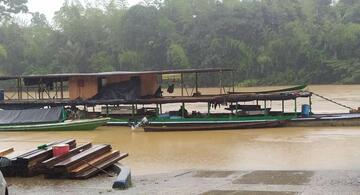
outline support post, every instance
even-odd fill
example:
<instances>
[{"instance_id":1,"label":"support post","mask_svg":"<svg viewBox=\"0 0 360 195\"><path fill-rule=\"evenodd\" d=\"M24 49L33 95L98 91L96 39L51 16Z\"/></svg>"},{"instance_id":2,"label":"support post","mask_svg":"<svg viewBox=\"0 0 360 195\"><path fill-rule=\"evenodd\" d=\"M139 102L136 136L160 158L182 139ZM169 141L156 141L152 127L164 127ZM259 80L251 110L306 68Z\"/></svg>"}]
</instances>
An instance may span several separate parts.
<instances>
[{"instance_id":1,"label":"support post","mask_svg":"<svg viewBox=\"0 0 360 195\"><path fill-rule=\"evenodd\" d=\"M294 111L296 115L297 113L297 101L295 97L294 102Z\"/></svg>"},{"instance_id":2,"label":"support post","mask_svg":"<svg viewBox=\"0 0 360 195\"><path fill-rule=\"evenodd\" d=\"M132 104L132 117L134 117L135 113L135 106L136 105Z\"/></svg>"},{"instance_id":3,"label":"support post","mask_svg":"<svg viewBox=\"0 0 360 195\"><path fill-rule=\"evenodd\" d=\"M211 103L209 101L208 103L208 114L207 112L208 116L210 116Z\"/></svg>"},{"instance_id":4,"label":"support post","mask_svg":"<svg viewBox=\"0 0 360 195\"><path fill-rule=\"evenodd\" d=\"M196 71L195 76L195 92L197 95L198 91L198 74Z\"/></svg>"},{"instance_id":5,"label":"support post","mask_svg":"<svg viewBox=\"0 0 360 195\"><path fill-rule=\"evenodd\" d=\"M184 86L183 73L181 73L181 96L184 96Z\"/></svg>"},{"instance_id":6,"label":"support post","mask_svg":"<svg viewBox=\"0 0 360 195\"><path fill-rule=\"evenodd\" d=\"M232 87L232 92L235 92L235 83L234 76L234 72L232 69L231 73Z\"/></svg>"},{"instance_id":7,"label":"support post","mask_svg":"<svg viewBox=\"0 0 360 195\"><path fill-rule=\"evenodd\" d=\"M161 115L162 113L162 104L161 103L159 108L161 109L159 111Z\"/></svg>"},{"instance_id":8,"label":"support post","mask_svg":"<svg viewBox=\"0 0 360 195\"><path fill-rule=\"evenodd\" d=\"M108 118L109 114L109 108L107 103L106 105L106 115Z\"/></svg>"},{"instance_id":9,"label":"support post","mask_svg":"<svg viewBox=\"0 0 360 195\"><path fill-rule=\"evenodd\" d=\"M264 101L264 107L266 110L267 107L267 103L265 99Z\"/></svg>"},{"instance_id":10,"label":"support post","mask_svg":"<svg viewBox=\"0 0 360 195\"><path fill-rule=\"evenodd\" d=\"M310 94L309 99L309 110L311 114L312 111L312 99Z\"/></svg>"},{"instance_id":11,"label":"support post","mask_svg":"<svg viewBox=\"0 0 360 195\"><path fill-rule=\"evenodd\" d=\"M236 102L236 105L235 114L238 115L238 102Z\"/></svg>"},{"instance_id":12,"label":"support post","mask_svg":"<svg viewBox=\"0 0 360 195\"><path fill-rule=\"evenodd\" d=\"M220 94L222 94L222 71L220 71L219 74L219 82Z\"/></svg>"},{"instance_id":13,"label":"support post","mask_svg":"<svg viewBox=\"0 0 360 195\"><path fill-rule=\"evenodd\" d=\"M183 101L182 106L182 111L181 109L182 114L182 118L185 118L185 103Z\"/></svg>"},{"instance_id":14,"label":"support post","mask_svg":"<svg viewBox=\"0 0 360 195\"><path fill-rule=\"evenodd\" d=\"M17 86L18 100L22 99L20 97L20 80L19 82L20 78L18 78L17 81Z\"/></svg>"},{"instance_id":15,"label":"support post","mask_svg":"<svg viewBox=\"0 0 360 195\"><path fill-rule=\"evenodd\" d=\"M282 111L284 114L284 100L282 100Z\"/></svg>"},{"instance_id":16,"label":"support post","mask_svg":"<svg viewBox=\"0 0 360 195\"><path fill-rule=\"evenodd\" d=\"M63 93L63 78L61 78L60 85L60 94L62 100L64 98Z\"/></svg>"},{"instance_id":17,"label":"support post","mask_svg":"<svg viewBox=\"0 0 360 195\"><path fill-rule=\"evenodd\" d=\"M38 94L40 100L41 98L41 85L39 80L38 87Z\"/></svg>"}]
</instances>

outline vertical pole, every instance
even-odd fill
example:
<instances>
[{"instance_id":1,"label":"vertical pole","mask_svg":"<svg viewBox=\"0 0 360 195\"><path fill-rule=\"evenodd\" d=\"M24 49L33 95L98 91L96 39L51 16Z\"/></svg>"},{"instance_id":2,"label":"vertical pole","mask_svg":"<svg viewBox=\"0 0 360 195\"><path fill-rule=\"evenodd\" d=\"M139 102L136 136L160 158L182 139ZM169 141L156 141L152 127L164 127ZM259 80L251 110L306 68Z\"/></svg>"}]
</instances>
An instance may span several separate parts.
<instances>
[{"instance_id":1,"label":"vertical pole","mask_svg":"<svg viewBox=\"0 0 360 195\"><path fill-rule=\"evenodd\" d=\"M107 103L106 105L106 115L108 118L109 114L109 108Z\"/></svg>"},{"instance_id":2,"label":"vertical pole","mask_svg":"<svg viewBox=\"0 0 360 195\"><path fill-rule=\"evenodd\" d=\"M181 96L185 95L184 94L184 86L183 73L181 73Z\"/></svg>"},{"instance_id":3,"label":"vertical pole","mask_svg":"<svg viewBox=\"0 0 360 195\"><path fill-rule=\"evenodd\" d=\"M264 101L264 107L266 110L267 107L267 103L265 99Z\"/></svg>"},{"instance_id":4,"label":"vertical pole","mask_svg":"<svg viewBox=\"0 0 360 195\"><path fill-rule=\"evenodd\" d=\"M15 81L17 81L17 90L18 96L18 100L20 100L20 85L19 78Z\"/></svg>"},{"instance_id":5,"label":"vertical pole","mask_svg":"<svg viewBox=\"0 0 360 195\"><path fill-rule=\"evenodd\" d=\"M58 82L55 82L55 97L57 100L58 96Z\"/></svg>"},{"instance_id":6,"label":"vertical pole","mask_svg":"<svg viewBox=\"0 0 360 195\"><path fill-rule=\"evenodd\" d=\"M238 115L238 102L236 102L235 114Z\"/></svg>"},{"instance_id":7,"label":"vertical pole","mask_svg":"<svg viewBox=\"0 0 360 195\"><path fill-rule=\"evenodd\" d=\"M294 109L296 115L297 113L297 99L295 97L294 102Z\"/></svg>"},{"instance_id":8,"label":"vertical pole","mask_svg":"<svg viewBox=\"0 0 360 195\"><path fill-rule=\"evenodd\" d=\"M234 76L234 72L232 69L231 73L232 87L232 92L235 92L235 83Z\"/></svg>"},{"instance_id":9,"label":"vertical pole","mask_svg":"<svg viewBox=\"0 0 360 195\"><path fill-rule=\"evenodd\" d=\"M162 114L162 104L160 104L160 114Z\"/></svg>"},{"instance_id":10,"label":"vertical pole","mask_svg":"<svg viewBox=\"0 0 360 195\"><path fill-rule=\"evenodd\" d=\"M312 111L312 99L310 94L309 99L309 110L311 114Z\"/></svg>"},{"instance_id":11,"label":"vertical pole","mask_svg":"<svg viewBox=\"0 0 360 195\"><path fill-rule=\"evenodd\" d=\"M257 99L256 101L256 105L258 106L259 105L259 101Z\"/></svg>"},{"instance_id":12,"label":"vertical pole","mask_svg":"<svg viewBox=\"0 0 360 195\"><path fill-rule=\"evenodd\" d=\"M211 104L212 103L208 102L208 116L210 116L210 112Z\"/></svg>"},{"instance_id":13,"label":"vertical pole","mask_svg":"<svg viewBox=\"0 0 360 195\"><path fill-rule=\"evenodd\" d=\"M222 94L222 71L220 71L219 74L219 82L220 94Z\"/></svg>"},{"instance_id":14,"label":"vertical pole","mask_svg":"<svg viewBox=\"0 0 360 195\"><path fill-rule=\"evenodd\" d=\"M132 104L132 117L134 117L135 113L135 106L136 105Z\"/></svg>"},{"instance_id":15,"label":"vertical pole","mask_svg":"<svg viewBox=\"0 0 360 195\"><path fill-rule=\"evenodd\" d=\"M284 114L284 100L282 100L282 111Z\"/></svg>"},{"instance_id":16,"label":"vertical pole","mask_svg":"<svg viewBox=\"0 0 360 195\"><path fill-rule=\"evenodd\" d=\"M19 81L20 87L20 99L24 98L23 97L23 89L22 80L20 77Z\"/></svg>"},{"instance_id":17,"label":"vertical pole","mask_svg":"<svg viewBox=\"0 0 360 195\"><path fill-rule=\"evenodd\" d=\"M195 92L197 95L198 91L198 74L196 71L195 76Z\"/></svg>"},{"instance_id":18,"label":"vertical pole","mask_svg":"<svg viewBox=\"0 0 360 195\"><path fill-rule=\"evenodd\" d=\"M60 94L62 100L64 98L63 93L63 79L61 76L60 87L60 91L61 89Z\"/></svg>"},{"instance_id":19,"label":"vertical pole","mask_svg":"<svg viewBox=\"0 0 360 195\"><path fill-rule=\"evenodd\" d=\"M182 118L185 118L185 103L183 101L182 106Z\"/></svg>"},{"instance_id":20,"label":"vertical pole","mask_svg":"<svg viewBox=\"0 0 360 195\"><path fill-rule=\"evenodd\" d=\"M39 99L41 99L41 86L40 81L39 79L38 87L38 91Z\"/></svg>"}]
</instances>

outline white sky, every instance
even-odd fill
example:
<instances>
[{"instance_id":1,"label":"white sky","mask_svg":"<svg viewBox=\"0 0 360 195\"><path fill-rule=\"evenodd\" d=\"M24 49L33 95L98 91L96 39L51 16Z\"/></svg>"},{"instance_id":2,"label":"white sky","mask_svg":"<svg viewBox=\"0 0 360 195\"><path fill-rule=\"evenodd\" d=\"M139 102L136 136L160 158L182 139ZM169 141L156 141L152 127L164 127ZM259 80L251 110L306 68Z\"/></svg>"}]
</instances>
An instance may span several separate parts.
<instances>
[{"instance_id":1,"label":"white sky","mask_svg":"<svg viewBox=\"0 0 360 195\"><path fill-rule=\"evenodd\" d=\"M58 10L62 5L64 2L64 0L28 0L27 6L28 6L30 12L39 12L45 14L48 20L51 22L54 15L54 12ZM128 0L128 2L129 6L134 5L138 3L142 2L142 0ZM87 0L88 2L92 2L92 0Z\"/></svg>"}]
</instances>

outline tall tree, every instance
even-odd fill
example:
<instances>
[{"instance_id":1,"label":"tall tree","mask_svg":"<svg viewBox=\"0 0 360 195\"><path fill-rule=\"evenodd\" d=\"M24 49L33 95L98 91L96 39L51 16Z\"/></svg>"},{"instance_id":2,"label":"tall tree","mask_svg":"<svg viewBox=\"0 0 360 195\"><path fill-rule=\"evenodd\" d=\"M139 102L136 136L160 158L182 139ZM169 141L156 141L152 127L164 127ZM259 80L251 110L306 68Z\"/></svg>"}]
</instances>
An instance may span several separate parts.
<instances>
[{"instance_id":1,"label":"tall tree","mask_svg":"<svg viewBox=\"0 0 360 195\"><path fill-rule=\"evenodd\" d=\"M27 1L28 0L0 0L0 22L3 22L10 19L12 16L12 14L17 14L22 12L24 13L28 11L28 9L26 5Z\"/></svg>"}]
</instances>

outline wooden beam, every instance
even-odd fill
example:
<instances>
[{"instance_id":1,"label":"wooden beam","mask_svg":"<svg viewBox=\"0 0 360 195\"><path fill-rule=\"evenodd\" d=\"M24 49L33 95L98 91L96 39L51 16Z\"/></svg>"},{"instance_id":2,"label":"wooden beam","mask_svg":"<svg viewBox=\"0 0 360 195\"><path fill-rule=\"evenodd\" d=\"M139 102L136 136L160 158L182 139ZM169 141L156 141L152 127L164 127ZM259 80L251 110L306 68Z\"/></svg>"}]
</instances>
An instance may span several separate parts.
<instances>
[{"instance_id":1,"label":"wooden beam","mask_svg":"<svg viewBox=\"0 0 360 195\"><path fill-rule=\"evenodd\" d=\"M6 156L7 155L13 152L14 152L14 148L8 148L0 150L0 157Z\"/></svg>"}]
</instances>

